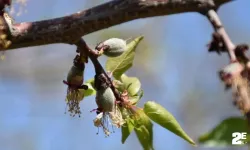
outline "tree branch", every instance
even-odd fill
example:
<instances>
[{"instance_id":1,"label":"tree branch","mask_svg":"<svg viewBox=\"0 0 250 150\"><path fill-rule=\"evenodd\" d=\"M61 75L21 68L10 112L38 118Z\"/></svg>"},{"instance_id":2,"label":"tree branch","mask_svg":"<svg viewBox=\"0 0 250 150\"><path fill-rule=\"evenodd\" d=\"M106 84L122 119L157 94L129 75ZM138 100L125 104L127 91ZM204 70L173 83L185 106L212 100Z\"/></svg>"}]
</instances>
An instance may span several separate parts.
<instances>
[{"instance_id":1,"label":"tree branch","mask_svg":"<svg viewBox=\"0 0 250 150\"><path fill-rule=\"evenodd\" d=\"M80 39L77 43L76 45L80 51L80 55L82 52L82 55L87 56L89 57L92 62L94 66L96 75L104 74L108 80L109 81L107 81L115 96L117 101L121 101L122 102L121 96L117 89L115 87L110 77L109 77L99 61L98 61L97 57L94 53L93 51L87 44L84 40L85 39Z\"/></svg>"},{"instance_id":2,"label":"tree branch","mask_svg":"<svg viewBox=\"0 0 250 150\"><path fill-rule=\"evenodd\" d=\"M231 0L114 0L112 1L68 16L47 20L32 22L26 22L15 24L13 25L13 29L11 33L11 38L12 44L7 50L35 46L57 43L64 43L73 44L77 42L81 37L90 33L103 29L126 22L137 19L158 16L168 15L187 12L202 12L209 9L216 8L227 2L233 1Z\"/></svg>"},{"instance_id":3,"label":"tree branch","mask_svg":"<svg viewBox=\"0 0 250 150\"><path fill-rule=\"evenodd\" d=\"M238 60L242 57L247 58L244 53L248 47L245 45L241 45L235 46L226 32L221 22L219 17L215 11L214 10L210 10L207 12L207 16L209 20L213 26L216 33L220 36L224 46L228 53L231 62L236 62L245 63L246 66L249 61L249 58L245 61L240 61ZM241 74L241 77L236 79L237 80L233 80L233 86L236 93L235 99L236 99L234 103L238 106L239 110L245 115L248 125L248 131L250 134L250 108L249 89L249 79L243 76L245 75ZM241 55L236 56L237 51L241 53ZM237 68L234 68L234 71L237 71ZM248 74L250 72L248 71L244 71Z\"/></svg>"},{"instance_id":4,"label":"tree branch","mask_svg":"<svg viewBox=\"0 0 250 150\"><path fill-rule=\"evenodd\" d=\"M219 17L215 11L213 10L209 10L207 14L207 16L209 20L213 26L215 31L221 36L223 43L225 46L228 52L231 62L235 62L236 60L237 59L234 51L236 46L233 43L226 32L221 22Z\"/></svg>"}]
</instances>

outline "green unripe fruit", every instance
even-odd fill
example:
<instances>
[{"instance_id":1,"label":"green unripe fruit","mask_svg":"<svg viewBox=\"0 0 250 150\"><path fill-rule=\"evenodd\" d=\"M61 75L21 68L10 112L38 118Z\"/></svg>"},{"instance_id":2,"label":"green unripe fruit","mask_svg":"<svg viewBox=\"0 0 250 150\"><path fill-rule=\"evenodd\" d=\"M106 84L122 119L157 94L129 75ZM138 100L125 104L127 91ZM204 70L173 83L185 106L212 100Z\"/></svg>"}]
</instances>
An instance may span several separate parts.
<instances>
[{"instance_id":1,"label":"green unripe fruit","mask_svg":"<svg viewBox=\"0 0 250 150\"><path fill-rule=\"evenodd\" d=\"M112 38L110 39L109 39L101 43L97 46L97 48L103 50L103 54L109 57L115 57L119 56L125 52L127 47L126 41L122 39L116 38Z\"/></svg>"},{"instance_id":2,"label":"green unripe fruit","mask_svg":"<svg viewBox=\"0 0 250 150\"><path fill-rule=\"evenodd\" d=\"M100 108L101 108L103 112L111 112L113 109L115 105L115 97L113 92L111 88L109 87L105 89L101 89L97 91L96 96L96 103L99 109Z\"/></svg>"},{"instance_id":3,"label":"green unripe fruit","mask_svg":"<svg viewBox=\"0 0 250 150\"><path fill-rule=\"evenodd\" d=\"M83 70L75 66L72 66L69 72L68 73L67 78L67 82L71 85L77 86L81 86L83 83L83 79L84 81L83 76Z\"/></svg>"}]
</instances>

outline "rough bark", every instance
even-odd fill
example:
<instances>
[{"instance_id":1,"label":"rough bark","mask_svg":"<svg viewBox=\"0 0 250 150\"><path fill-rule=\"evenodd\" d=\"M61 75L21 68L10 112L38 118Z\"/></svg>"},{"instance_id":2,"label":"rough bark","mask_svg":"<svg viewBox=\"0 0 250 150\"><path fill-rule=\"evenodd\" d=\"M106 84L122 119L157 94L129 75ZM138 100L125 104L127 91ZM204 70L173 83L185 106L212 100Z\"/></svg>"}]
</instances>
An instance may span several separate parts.
<instances>
[{"instance_id":1,"label":"rough bark","mask_svg":"<svg viewBox=\"0 0 250 150\"><path fill-rule=\"evenodd\" d=\"M11 46L7 50L35 46L57 43L65 43L74 44L83 36L94 32L103 29L126 22L137 19L158 16L168 15L180 13L191 12L203 12L210 9L215 9L224 4L233 0L114 0L107 3L85 10L79 12L71 15L47 20L31 22L26 22L14 24L13 27L10 38L12 42Z\"/></svg>"}]
</instances>

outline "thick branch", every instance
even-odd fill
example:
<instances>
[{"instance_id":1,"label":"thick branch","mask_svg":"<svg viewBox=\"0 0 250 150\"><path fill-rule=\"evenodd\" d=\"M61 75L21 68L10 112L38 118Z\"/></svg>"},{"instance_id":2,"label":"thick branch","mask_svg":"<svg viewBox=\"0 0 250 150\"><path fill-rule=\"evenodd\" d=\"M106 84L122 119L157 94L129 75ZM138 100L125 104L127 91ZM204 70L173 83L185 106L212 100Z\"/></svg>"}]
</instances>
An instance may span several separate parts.
<instances>
[{"instance_id":1,"label":"thick branch","mask_svg":"<svg viewBox=\"0 0 250 150\"><path fill-rule=\"evenodd\" d=\"M7 49L12 49L35 46L48 44L59 43L68 43L72 44L79 40L83 36L96 31L136 19L150 17L167 15L188 12L202 12L209 9L218 7L223 4L232 0L113 0L113 1L91 8L87 10L76 13L69 16L47 20L34 22L28 22L16 24L13 27L15 28L15 32L12 32L12 39L11 37L12 45Z\"/></svg>"}]
</instances>

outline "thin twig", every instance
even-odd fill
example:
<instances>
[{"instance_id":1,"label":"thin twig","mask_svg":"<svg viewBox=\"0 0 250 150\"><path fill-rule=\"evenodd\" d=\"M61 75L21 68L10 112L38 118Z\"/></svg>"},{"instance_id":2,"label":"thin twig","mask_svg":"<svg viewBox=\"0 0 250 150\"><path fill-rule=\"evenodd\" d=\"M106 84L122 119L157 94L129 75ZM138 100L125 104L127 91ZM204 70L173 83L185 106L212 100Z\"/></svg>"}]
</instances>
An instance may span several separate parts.
<instances>
[{"instance_id":1,"label":"thin twig","mask_svg":"<svg viewBox=\"0 0 250 150\"><path fill-rule=\"evenodd\" d=\"M237 59L234 51L236 46L235 46L226 32L222 24L218 15L215 11L216 10L209 10L207 14L207 16L213 26L215 31L221 36L224 44L227 49L229 56L231 62L233 62L237 61Z\"/></svg>"},{"instance_id":2,"label":"thin twig","mask_svg":"<svg viewBox=\"0 0 250 150\"><path fill-rule=\"evenodd\" d=\"M98 57L94 51L95 50L93 50L89 47L88 46L84 40L84 39L81 38L77 43L78 44L76 44L80 51L81 50L86 56L86 53L92 62L94 66L96 74L98 75L102 73L105 75L108 80L110 87L112 90L115 96L117 101L122 101L121 95L120 94L116 88L115 87L113 83L111 78L109 77L99 61L98 62Z\"/></svg>"},{"instance_id":3,"label":"thin twig","mask_svg":"<svg viewBox=\"0 0 250 150\"><path fill-rule=\"evenodd\" d=\"M233 43L228 35L225 30L223 26L222 22L221 22L219 17L215 10L209 10L206 15L207 15L207 17L213 26L216 33L220 36L225 47L227 51L231 62L235 62L238 61L235 53L236 49L236 47L234 43ZM239 87L235 88L241 91L240 95L244 97L243 101L247 101L249 100L248 97L246 99L246 94L247 96L249 91L246 91L246 88L250 85L248 84L242 87L238 86ZM248 126L248 133L250 133L250 112L249 109L246 113L245 111L244 114L247 120ZM248 105L248 103L247 103L243 103L241 104ZM245 90L245 93L242 92L242 90ZM243 105L242 107L244 107ZM239 109L241 109L240 107ZM250 147L249 148L250 150Z\"/></svg>"}]
</instances>

